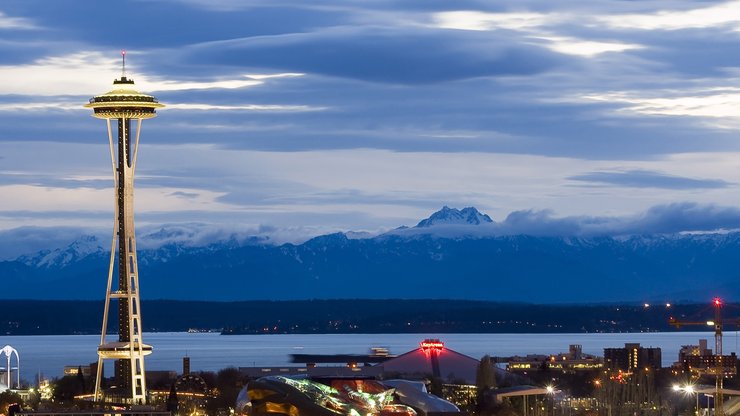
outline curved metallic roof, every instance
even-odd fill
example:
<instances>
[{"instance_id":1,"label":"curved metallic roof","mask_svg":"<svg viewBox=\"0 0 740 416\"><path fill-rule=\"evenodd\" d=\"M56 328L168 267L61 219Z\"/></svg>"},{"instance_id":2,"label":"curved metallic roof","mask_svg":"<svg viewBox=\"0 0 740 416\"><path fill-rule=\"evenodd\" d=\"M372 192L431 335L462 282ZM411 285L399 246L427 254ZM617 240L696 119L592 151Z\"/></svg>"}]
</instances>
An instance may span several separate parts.
<instances>
[{"instance_id":1,"label":"curved metallic roof","mask_svg":"<svg viewBox=\"0 0 740 416\"><path fill-rule=\"evenodd\" d=\"M134 81L123 77L119 80L114 81L114 89L104 94L93 97L89 101L84 107L94 109L94 117L106 119L129 118L137 118L139 119L156 117L156 108L161 108L165 106L159 103L154 96L143 94L133 89Z\"/></svg>"}]
</instances>

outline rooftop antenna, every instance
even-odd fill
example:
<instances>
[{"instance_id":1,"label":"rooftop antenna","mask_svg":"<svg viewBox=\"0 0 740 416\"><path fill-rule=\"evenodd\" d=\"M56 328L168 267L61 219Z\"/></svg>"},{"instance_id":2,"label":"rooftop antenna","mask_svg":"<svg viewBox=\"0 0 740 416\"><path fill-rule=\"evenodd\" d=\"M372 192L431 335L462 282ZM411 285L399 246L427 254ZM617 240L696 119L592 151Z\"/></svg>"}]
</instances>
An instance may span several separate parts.
<instances>
[{"instance_id":1,"label":"rooftop antenna","mask_svg":"<svg viewBox=\"0 0 740 416\"><path fill-rule=\"evenodd\" d=\"M126 75L125 60L126 52L123 48L121 51L122 63L122 74L120 79L115 79L113 83L114 85L125 84L129 84L133 85L134 84L133 80L131 80L127 79Z\"/></svg>"},{"instance_id":2,"label":"rooftop antenna","mask_svg":"<svg viewBox=\"0 0 740 416\"><path fill-rule=\"evenodd\" d=\"M125 64L125 58L126 52L123 48L121 51L122 59L122 79L126 80L125 79L126 77Z\"/></svg>"}]
</instances>

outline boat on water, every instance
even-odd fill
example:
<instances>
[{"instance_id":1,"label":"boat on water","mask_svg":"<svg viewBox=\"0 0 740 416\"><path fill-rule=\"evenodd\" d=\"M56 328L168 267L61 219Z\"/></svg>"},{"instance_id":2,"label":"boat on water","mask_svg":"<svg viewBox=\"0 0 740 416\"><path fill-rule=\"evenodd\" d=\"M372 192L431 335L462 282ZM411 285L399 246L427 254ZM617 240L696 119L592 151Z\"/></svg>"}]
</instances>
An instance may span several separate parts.
<instances>
[{"instance_id":1,"label":"boat on water","mask_svg":"<svg viewBox=\"0 0 740 416\"><path fill-rule=\"evenodd\" d=\"M302 353L291 354L291 362L310 365L321 364L345 364L350 367L355 367L359 365L369 365L381 363L397 356L390 354L389 349L385 347L371 347L369 354L300 354Z\"/></svg>"}]
</instances>

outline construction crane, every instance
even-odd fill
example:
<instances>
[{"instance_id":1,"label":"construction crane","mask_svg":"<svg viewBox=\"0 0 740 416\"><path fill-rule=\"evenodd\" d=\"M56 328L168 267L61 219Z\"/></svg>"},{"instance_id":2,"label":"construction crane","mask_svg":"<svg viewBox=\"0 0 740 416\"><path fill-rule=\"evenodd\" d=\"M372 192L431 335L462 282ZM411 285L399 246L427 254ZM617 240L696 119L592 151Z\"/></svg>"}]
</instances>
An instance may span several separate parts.
<instances>
[{"instance_id":1,"label":"construction crane","mask_svg":"<svg viewBox=\"0 0 740 416\"><path fill-rule=\"evenodd\" d=\"M715 416L724 416L723 403L723 381L727 364L732 364L732 368L736 368L734 363L726 363L723 354L723 333L722 331L724 323L740 325L740 318L722 318L721 309L723 305L721 298L714 298L712 303L714 308L714 321L695 322L689 321L680 321L672 317L669 318L669 324L679 328L685 325L691 325L714 326L715 338L714 363L713 368L707 368L707 374L715 375Z\"/></svg>"}]
</instances>

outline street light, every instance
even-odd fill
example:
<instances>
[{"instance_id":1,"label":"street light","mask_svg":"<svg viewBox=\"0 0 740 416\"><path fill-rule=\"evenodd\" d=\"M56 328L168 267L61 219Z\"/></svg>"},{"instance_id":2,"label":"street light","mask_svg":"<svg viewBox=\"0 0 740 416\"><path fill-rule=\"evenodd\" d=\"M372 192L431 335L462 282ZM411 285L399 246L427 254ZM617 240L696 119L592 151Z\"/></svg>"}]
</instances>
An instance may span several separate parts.
<instances>
[{"instance_id":1,"label":"street light","mask_svg":"<svg viewBox=\"0 0 740 416\"><path fill-rule=\"evenodd\" d=\"M691 395L695 395L696 399L695 412L696 416L700 415L699 414L699 393L697 389L693 385L689 385L681 386L675 383L672 387L673 391L679 392L680 391Z\"/></svg>"},{"instance_id":2,"label":"street light","mask_svg":"<svg viewBox=\"0 0 740 416\"><path fill-rule=\"evenodd\" d=\"M554 395L556 392L555 387L551 385L547 385L545 388L548 396L549 396L550 408L550 412L551 416L554 416Z\"/></svg>"}]
</instances>

